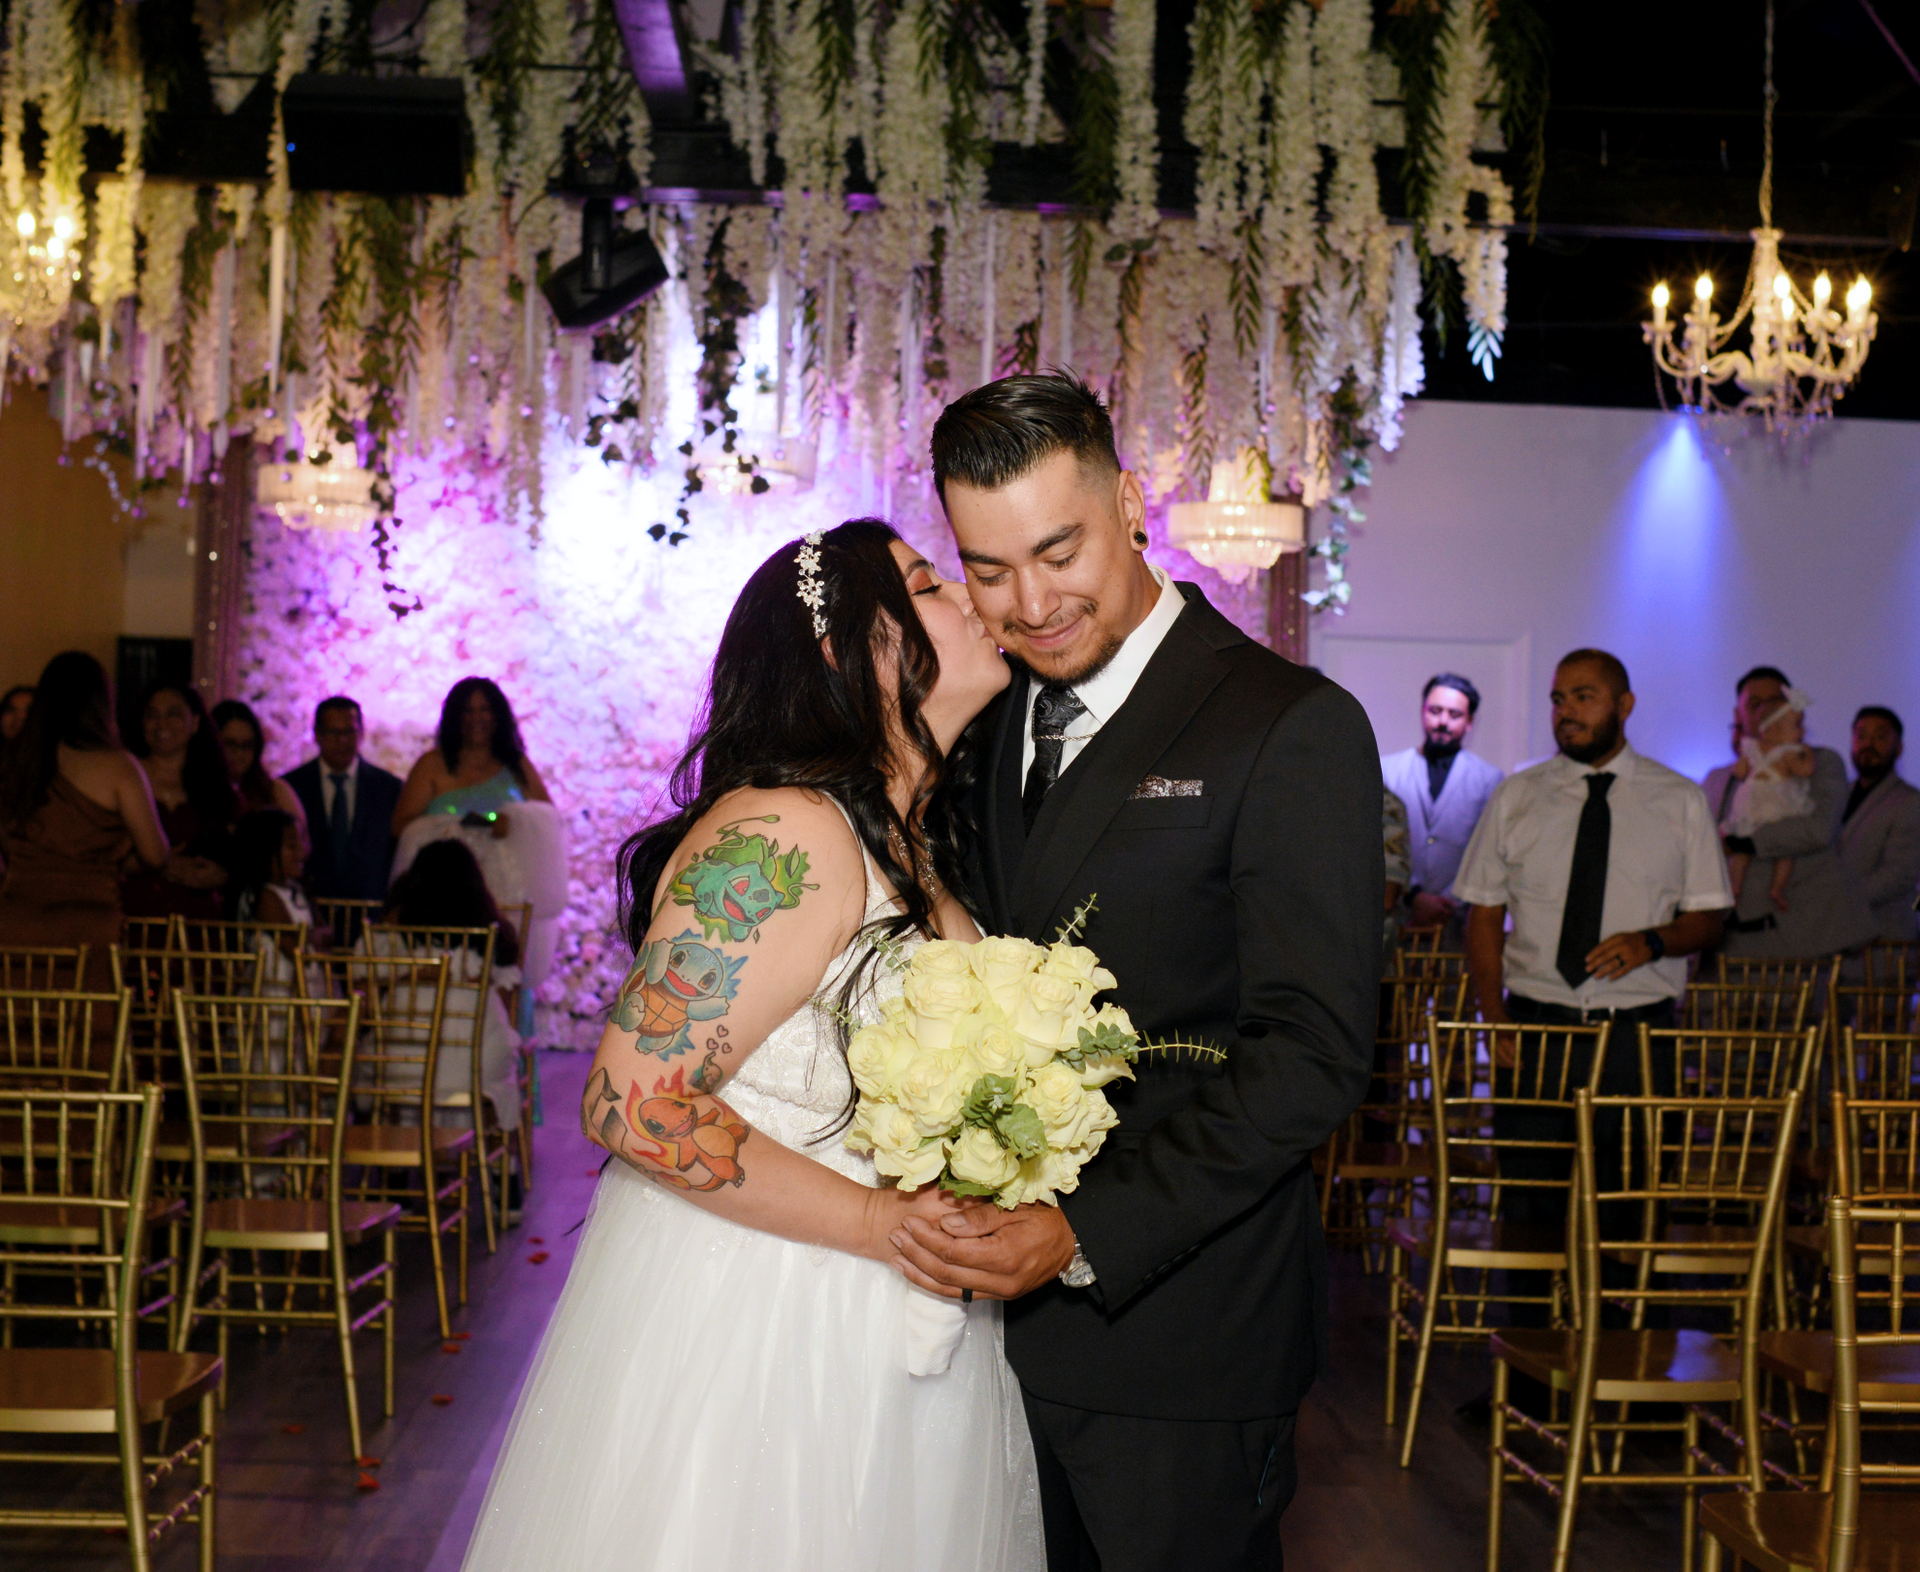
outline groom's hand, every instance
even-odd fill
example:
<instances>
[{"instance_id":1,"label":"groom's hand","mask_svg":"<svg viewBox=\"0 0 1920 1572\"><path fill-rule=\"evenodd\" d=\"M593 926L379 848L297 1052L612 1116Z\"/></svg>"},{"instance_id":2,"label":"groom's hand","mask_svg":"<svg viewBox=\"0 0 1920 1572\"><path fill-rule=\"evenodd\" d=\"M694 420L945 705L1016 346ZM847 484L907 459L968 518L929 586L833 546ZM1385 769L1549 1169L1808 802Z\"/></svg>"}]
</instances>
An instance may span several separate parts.
<instances>
[{"instance_id":1,"label":"groom's hand","mask_svg":"<svg viewBox=\"0 0 1920 1572\"><path fill-rule=\"evenodd\" d=\"M908 1280L929 1291L957 1299L967 1289L979 1298L1016 1299L1058 1276L1072 1261L1076 1237L1058 1207L1030 1203L1005 1212L991 1205L971 1203L936 1222L909 1215L890 1237L898 1253L895 1261Z\"/></svg>"}]
</instances>

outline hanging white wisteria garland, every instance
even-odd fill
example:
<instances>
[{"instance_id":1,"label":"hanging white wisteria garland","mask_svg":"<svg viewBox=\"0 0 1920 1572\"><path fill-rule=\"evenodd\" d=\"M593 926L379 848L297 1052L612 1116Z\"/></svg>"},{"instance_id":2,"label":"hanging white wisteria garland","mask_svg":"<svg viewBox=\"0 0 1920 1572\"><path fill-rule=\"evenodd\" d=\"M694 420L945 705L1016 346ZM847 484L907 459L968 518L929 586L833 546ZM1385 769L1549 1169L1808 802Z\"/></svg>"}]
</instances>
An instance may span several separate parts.
<instances>
[{"instance_id":1,"label":"hanging white wisteria garland","mask_svg":"<svg viewBox=\"0 0 1920 1572\"><path fill-rule=\"evenodd\" d=\"M1455 269L1474 360L1490 371L1505 328L1506 181L1473 155L1488 146L1489 107L1515 102L1493 34L1516 8L1457 0L1391 65L1375 43L1370 0L1198 0L1183 130L1197 151L1195 217L1162 213L1154 0L1067 10L1027 0L1011 33L969 0L843 6L831 0L737 0L736 47L697 46L721 113L760 183L778 170L777 208L652 207L626 217L649 228L676 274L670 288L578 342L556 333L538 282L575 249L575 213L547 194L571 126L617 127L643 177L649 131L609 0L428 1L411 42L425 75L462 80L474 139L466 195L391 199L292 191L279 101L296 73L342 68L346 0L198 0L210 85L228 110L263 76L274 94L265 186L194 187L144 176L145 76L130 8L90 37L78 0L15 0L0 83L0 370L61 383L65 432L122 443L147 487L196 479L234 438L374 470L385 507L393 457L443 446L483 453L504 476L507 508L538 534L548 433L561 429L613 462L685 473L680 512L655 538L685 538L690 497L705 487L763 490L771 446L791 439L864 454L890 508L929 506L925 438L940 404L986 376L1067 364L1106 394L1154 505L1206 493L1213 459L1255 449L1279 491L1327 506L1319 606L1345 604L1345 534L1371 445L1395 446L1405 402L1421 389L1422 263ZM993 210L984 200L994 143L1058 140L1073 154L1073 208L1041 214ZM1384 218L1374 153L1400 136L1374 103L1397 69L1406 90L1412 228ZM703 352L695 429L668 425L667 344L690 331ZM83 131L92 123L119 132L124 151L114 174L83 180ZM768 365L747 363L745 322L767 304L778 317ZM740 389L776 386L774 431L741 420ZM21 143L29 105L46 131L43 168L30 175ZM1050 100L1049 47L1075 60L1065 99ZM849 203L848 162L857 145L876 196Z\"/></svg>"}]
</instances>

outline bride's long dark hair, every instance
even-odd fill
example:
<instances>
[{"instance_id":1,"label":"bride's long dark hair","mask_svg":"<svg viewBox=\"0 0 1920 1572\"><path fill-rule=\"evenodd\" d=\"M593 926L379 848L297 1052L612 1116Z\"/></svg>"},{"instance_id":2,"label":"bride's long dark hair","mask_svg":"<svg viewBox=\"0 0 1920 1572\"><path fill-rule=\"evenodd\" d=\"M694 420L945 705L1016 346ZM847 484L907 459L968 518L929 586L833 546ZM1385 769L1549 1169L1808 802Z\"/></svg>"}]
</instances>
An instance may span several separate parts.
<instances>
[{"instance_id":1,"label":"bride's long dark hair","mask_svg":"<svg viewBox=\"0 0 1920 1572\"><path fill-rule=\"evenodd\" d=\"M724 795L740 788L798 787L828 795L844 807L866 851L901 897L903 910L875 926L891 936L933 935L931 900L900 854L912 840L887 791L894 769L919 772L911 817L919 817L918 842L939 882L964 898L963 844L970 831L964 808L973 773L973 752L964 740L944 756L921 712L938 676L938 661L890 547L900 536L884 521L863 517L825 532L819 548L823 612L834 659L826 660L808 608L798 597L797 542L781 547L751 576L732 608L714 660L707 698L689 744L670 777L670 796L679 811L638 831L622 847L618 863L622 926L636 952L653 918L656 887L689 829Z\"/></svg>"}]
</instances>

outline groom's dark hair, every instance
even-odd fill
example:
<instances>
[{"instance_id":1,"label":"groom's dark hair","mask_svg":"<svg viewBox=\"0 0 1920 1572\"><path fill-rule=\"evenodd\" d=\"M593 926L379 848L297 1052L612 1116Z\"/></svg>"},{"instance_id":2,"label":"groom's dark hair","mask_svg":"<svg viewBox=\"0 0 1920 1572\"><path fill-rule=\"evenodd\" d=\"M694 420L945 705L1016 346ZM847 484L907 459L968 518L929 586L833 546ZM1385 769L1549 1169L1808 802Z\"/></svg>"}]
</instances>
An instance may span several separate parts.
<instances>
[{"instance_id":1,"label":"groom's dark hair","mask_svg":"<svg viewBox=\"0 0 1920 1572\"><path fill-rule=\"evenodd\" d=\"M1073 452L1084 470L1107 477L1120 474L1112 422L1098 395L1070 371L1057 370L1044 374L1011 376L981 385L949 404L936 421L931 440L934 480L944 508L948 480L983 490L996 490L1028 474L1056 452Z\"/></svg>"}]
</instances>

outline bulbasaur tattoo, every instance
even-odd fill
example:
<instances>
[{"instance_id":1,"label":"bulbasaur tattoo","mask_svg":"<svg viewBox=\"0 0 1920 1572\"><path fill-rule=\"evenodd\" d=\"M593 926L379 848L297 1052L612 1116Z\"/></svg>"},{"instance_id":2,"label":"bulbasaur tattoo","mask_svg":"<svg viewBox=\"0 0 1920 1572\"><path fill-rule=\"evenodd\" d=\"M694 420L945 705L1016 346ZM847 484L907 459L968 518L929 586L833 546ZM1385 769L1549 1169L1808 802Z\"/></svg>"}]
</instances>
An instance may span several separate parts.
<instances>
[{"instance_id":1,"label":"bulbasaur tattoo","mask_svg":"<svg viewBox=\"0 0 1920 1572\"><path fill-rule=\"evenodd\" d=\"M804 891L818 887L804 882L809 863L808 855L798 848L782 853L778 842L759 832L743 834L741 823L779 823L777 816L741 821L724 827L717 842L699 854L669 885L669 895L676 904L691 906L707 940L758 938L759 925L776 912L797 907Z\"/></svg>"},{"instance_id":2,"label":"bulbasaur tattoo","mask_svg":"<svg viewBox=\"0 0 1920 1572\"><path fill-rule=\"evenodd\" d=\"M692 1049L692 1025L724 1016L737 992L737 978L746 958L731 958L701 942L691 929L676 938L656 940L642 949L624 983L613 1015L614 1025L638 1035L638 1049L665 1057Z\"/></svg>"}]
</instances>

